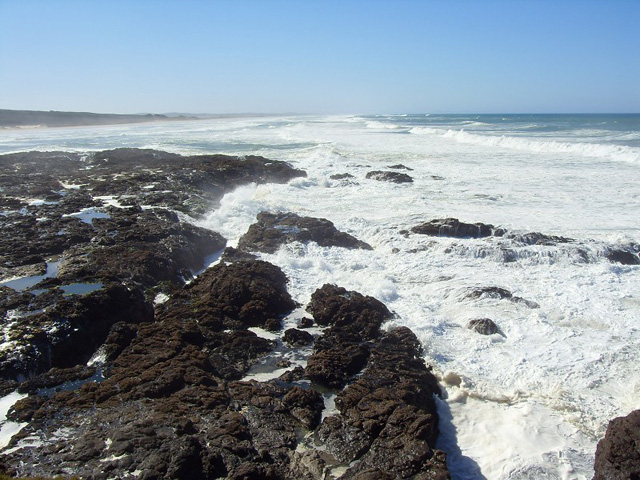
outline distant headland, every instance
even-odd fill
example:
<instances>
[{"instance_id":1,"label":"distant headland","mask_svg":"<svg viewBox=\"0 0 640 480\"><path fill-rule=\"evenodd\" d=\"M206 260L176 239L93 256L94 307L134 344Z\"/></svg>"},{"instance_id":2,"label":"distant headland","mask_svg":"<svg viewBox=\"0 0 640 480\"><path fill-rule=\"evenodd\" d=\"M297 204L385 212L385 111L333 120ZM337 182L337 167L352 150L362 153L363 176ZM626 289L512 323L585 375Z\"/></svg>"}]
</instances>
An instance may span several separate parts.
<instances>
[{"instance_id":1,"label":"distant headland","mask_svg":"<svg viewBox=\"0 0 640 480\"><path fill-rule=\"evenodd\" d=\"M176 120L186 120L194 117L168 115L158 114L106 114L82 112L42 111L0 109L0 128L56 127L81 126L109 125L120 124Z\"/></svg>"}]
</instances>

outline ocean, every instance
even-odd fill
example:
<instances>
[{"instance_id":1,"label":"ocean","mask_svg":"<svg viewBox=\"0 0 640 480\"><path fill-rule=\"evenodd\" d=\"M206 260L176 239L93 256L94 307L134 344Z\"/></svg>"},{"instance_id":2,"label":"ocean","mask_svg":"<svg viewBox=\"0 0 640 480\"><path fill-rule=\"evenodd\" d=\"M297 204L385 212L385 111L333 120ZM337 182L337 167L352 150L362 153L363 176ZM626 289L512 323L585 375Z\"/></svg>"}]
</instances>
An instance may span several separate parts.
<instances>
[{"instance_id":1,"label":"ocean","mask_svg":"<svg viewBox=\"0 0 640 480\"><path fill-rule=\"evenodd\" d=\"M372 245L372 252L292 244L260 257L281 267L289 277L292 297L304 305L314 290L329 282L381 299L396 315L391 324L410 326L424 344L425 358L440 378L444 394L438 402L441 433L440 448L446 451L453 479L592 479L595 448L609 421L640 407L640 267L610 262L605 255L610 248L640 249L640 115L421 115L279 116L239 117L116 126L10 130L0 130L0 153L30 150L94 151L120 147L154 148L184 154L224 153L235 155L258 155L289 162L309 175L284 185L247 185L225 196L219 208L192 222L219 231L233 246L261 211L291 211L301 215L328 218L340 229ZM481 239L462 239L406 234L412 227L433 219L451 217L470 223L481 222L505 228L511 235ZM516 241L517 234L533 232L570 238L571 242L546 245L525 245ZM397 171L411 175L413 183L398 184L365 178L372 170ZM469 320L490 317L502 332L486 337L466 328ZM488 295L473 296L473 290L498 286L527 301L520 302ZM352 174L351 178L331 179L332 174Z\"/></svg>"}]
</instances>

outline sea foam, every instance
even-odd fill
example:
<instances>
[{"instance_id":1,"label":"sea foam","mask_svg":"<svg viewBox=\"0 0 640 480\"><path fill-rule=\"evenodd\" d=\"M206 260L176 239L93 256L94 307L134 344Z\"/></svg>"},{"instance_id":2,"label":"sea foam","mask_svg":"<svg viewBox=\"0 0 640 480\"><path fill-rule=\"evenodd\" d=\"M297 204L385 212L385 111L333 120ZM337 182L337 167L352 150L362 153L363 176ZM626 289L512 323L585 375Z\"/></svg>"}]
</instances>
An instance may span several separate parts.
<instances>
[{"instance_id":1,"label":"sea foam","mask_svg":"<svg viewBox=\"0 0 640 480\"><path fill-rule=\"evenodd\" d=\"M493 147L499 147L525 151L535 153L551 153L570 154L640 164L640 148L636 148L622 145L576 142L566 142L528 138L522 138L510 136L500 136L471 133L463 129L457 130L450 129L446 130L430 127L414 127L409 130L410 133L421 135L439 135L445 138L451 138L458 142Z\"/></svg>"}]
</instances>

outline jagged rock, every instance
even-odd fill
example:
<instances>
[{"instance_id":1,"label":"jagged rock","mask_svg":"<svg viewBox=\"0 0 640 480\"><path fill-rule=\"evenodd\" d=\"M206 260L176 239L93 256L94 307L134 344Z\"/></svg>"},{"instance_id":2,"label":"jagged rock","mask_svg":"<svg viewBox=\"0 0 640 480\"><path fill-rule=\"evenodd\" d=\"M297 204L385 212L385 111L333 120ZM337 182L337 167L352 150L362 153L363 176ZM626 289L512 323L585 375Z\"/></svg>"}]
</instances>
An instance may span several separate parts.
<instances>
[{"instance_id":1,"label":"jagged rock","mask_svg":"<svg viewBox=\"0 0 640 480\"><path fill-rule=\"evenodd\" d=\"M299 366L282 374L279 378L282 381L288 383L292 383L303 379L305 375L305 371L303 367Z\"/></svg>"},{"instance_id":2,"label":"jagged rock","mask_svg":"<svg viewBox=\"0 0 640 480\"><path fill-rule=\"evenodd\" d=\"M55 306L45 311L25 317L11 329L11 338L16 346L12 349L0 352L0 378L9 379L24 379L36 374L48 371L52 367L67 368L86 363L96 350L105 340L112 326L124 317L130 323L149 322L153 320L153 312L151 307L145 300L139 289L129 290L125 285L109 285L86 295L60 300Z\"/></svg>"},{"instance_id":3,"label":"jagged rock","mask_svg":"<svg viewBox=\"0 0 640 480\"><path fill-rule=\"evenodd\" d=\"M297 448L319 425L324 404L318 391L296 384L306 373L300 366L275 380L267 382L237 381L250 365L274 345L246 330L240 313L247 302L257 302L262 308L254 311L255 319L284 315L278 308L294 308L284 289L285 278L278 268L258 261L214 266L163 304L156 321L139 324L135 330L121 332L123 325L119 323L110 336L121 349L102 383L88 382L75 391L61 391L47 399L32 395L18 404L11 417L31 422L12 440L15 450L3 459L9 472L24 475L53 475L65 472L90 477L126 477L136 470L141 478L292 478L323 479L329 471L325 456L311 445ZM325 346L335 342L366 348L366 371L335 399L340 414L327 417L319 429L333 452L348 441L345 455L360 459L346 472L347 478L385 477L447 478L444 456L432 448L438 425L433 396L439 387L421 358L421 345L410 330L402 327L382 334L378 326L391 315L382 302L327 284L313 295L310 311L329 327L325 332ZM20 448L20 438L40 438L42 445L37 448ZM63 441L57 435L61 430L69 433Z\"/></svg>"},{"instance_id":4,"label":"jagged rock","mask_svg":"<svg viewBox=\"0 0 640 480\"><path fill-rule=\"evenodd\" d=\"M9 410L7 414L7 419L11 421L22 423L31 421L36 411L43 405L46 400L44 397L34 394L35 395L30 395L16 402Z\"/></svg>"},{"instance_id":5,"label":"jagged rock","mask_svg":"<svg viewBox=\"0 0 640 480\"><path fill-rule=\"evenodd\" d=\"M7 394L18 388L31 394L14 405L7 418L28 423L12 440L1 465L9 474L24 476L76 475L85 478L193 479L220 478L292 478L315 479L328 477L331 460L311 443L325 407L320 393L309 386L314 361L319 367L316 379L325 385L340 386L353 382L335 404L341 409L335 429L324 428L330 438L353 438L359 460L345 475L349 478L439 475L444 461L429 443L437 416L429 411L434 391L415 336L401 329L383 334L379 326L392 315L380 301L327 284L313 295L309 309L320 326L327 326L307 370L297 367L270 382L242 381L252 365L272 360L277 342L256 336L248 327L281 330L281 320L297 306L286 290L287 279L280 269L239 250L228 249L221 262L182 288L182 280L203 266L204 256L220 252L226 242L220 236L186 223L173 210L195 216L214 205L226 191L249 182L282 182L305 174L286 164L257 157L238 158L213 155L188 157L151 150L120 149L89 154L33 153L0 156L0 186L3 190L2 204L26 209L0 216L4 237L0 242L0 276L37 275L39 283L22 291L0 286L0 315L20 319L19 328L3 332L26 348L4 359L0 389ZM337 230L327 220L299 218L302 223L276 224L310 230L285 241L313 241L359 248L371 247ZM309 340L309 333L291 329L284 337L296 343ZM54 202L33 206L20 201L21 196ZM69 287L90 283L90 293L71 293ZM14 251L2 248L23 239L25 248ZM355 419L360 405L368 419L364 424ZM25 372L40 372L25 382ZM91 356L94 367L85 366ZM127 208L108 206L116 202Z\"/></svg>"},{"instance_id":6,"label":"jagged rock","mask_svg":"<svg viewBox=\"0 0 640 480\"><path fill-rule=\"evenodd\" d=\"M370 348L366 342L380 336L380 327L385 320L390 319L392 315L384 304L375 299L334 285L326 284L312 295L307 310L312 313L317 324L322 326L331 325L314 344L314 353L307 359L306 374L314 382L333 388L339 388L345 385L347 381L364 367L368 359Z\"/></svg>"},{"instance_id":7,"label":"jagged rock","mask_svg":"<svg viewBox=\"0 0 640 480\"><path fill-rule=\"evenodd\" d=\"M161 210L155 211L144 211L134 208L109 210L110 218L97 221L97 234L90 243L79 245L66 251L59 266L58 278L64 281L85 281L108 278L138 283L145 287L150 287L165 281L180 283L184 277L191 277L191 270L199 270L203 265L203 260L206 255L223 248L226 242L219 234L180 221L175 213Z\"/></svg>"},{"instance_id":8,"label":"jagged rock","mask_svg":"<svg viewBox=\"0 0 640 480\"><path fill-rule=\"evenodd\" d=\"M90 378L96 374L96 368L84 365L79 365L69 368L52 368L48 371L35 377L28 379L20 384L18 391L22 393L35 393L39 390L44 389L50 389L61 385L68 382L80 381Z\"/></svg>"},{"instance_id":9,"label":"jagged rock","mask_svg":"<svg viewBox=\"0 0 640 480\"><path fill-rule=\"evenodd\" d=\"M261 212L257 217L256 223L252 224L239 241L238 248L245 251L257 251L269 253L274 253L281 245L295 241L303 243L314 242L321 246L335 246L356 249L354 248L371 250L371 246L346 233L338 231L330 220L308 217L302 217L292 213L281 213L275 214L267 212Z\"/></svg>"},{"instance_id":10,"label":"jagged rock","mask_svg":"<svg viewBox=\"0 0 640 480\"><path fill-rule=\"evenodd\" d=\"M613 419L608 425L605 436L598 444L596 451L594 468L595 472L594 480L621 480L636 479L640 478L640 410L635 410L626 416Z\"/></svg>"},{"instance_id":11,"label":"jagged rock","mask_svg":"<svg viewBox=\"0 0 640 480\"><path fill-rule=\"evenodd\" d=\"M481 318L469 321L467 328L475 331L483 335L492 335L500 331L498 327L491 319L487 318Z\"/></svg>"},{"instance_id":12,"label":"jagged rock","mask_svg":"<svg viewBox=\"0 0 640 480\"><path fill-rule=\"evenodd\" d=\"M196 320L216 330L253 327L272 327L280 325L281 316L296 307L286 289L287 278L280 269L271 264L261 261L240 261L229 265L219 264L209 269L195 281L173 296L164 307L175 315L179 315Z\"/></svg>"},{"instance_id":13,"label":"jagged rock","mask_svg":"<svg viewBox=\"0 0 640 480\"><path fill-rule=\"evenodd\" d=\"M497 229L493 225L478 223L472 224L461 222L454 218L448 218L446 219L437 219L412 228L411 231L414 233L435 236L442 236L460 238L480 238L492 236L502 236L505 230Z\"/></svg>"},{"instance_id":14,"label":"jagged rock","mask_svg":"<svg viewBox=\"0 0 640 480\"><path fill-rule=\"evenodd\" d=\"M307 309L313 316L316 323L322 326L330 326L334 325L343 326L354 324L361 326L359 322L369 315L373 323L379 327L383 320L393 317L391 313L383 303L372 297L363 295L354 291L347 291L345 288L330 284L325 284L313 294Z\"/></svg>"},{"instance_id":15,"label":"jagged rock","mask_svg":"<svg viewBox=\"0 0 640 480\"><path fill-rule=\"evenodd\" d=\"M615 263L619 263L625 265L640 265L640 256L636 253L629 251L618 249L612 249L606 254L606 258L610 261Z\"/></svg>"},{"instance_id":16,"label":"jagged rock","mask_svg":"<svg viewBox=\"0 0 640 480\"><path fill-rule=\"evenodd\" d=\"M526 245L537 245L550 246L574 242L574 240L566 237L547 235L536 232L532 232L530 233L505 233L504 236L514 241L514 242Z\"/></svg>"},{"instance_id":17,"label":"jagged rock","mask_svg":"<svg viewBox=\"0 0 640 480\"><path fill-rule=\"evenodd\" d=\"M444 454L435 450L434 446L438 433L438 419L433 395L440 393L436 380L422 360L420 344L414 334L406 327L400 327L383 334L373 347L366 369L360 377L336 396L336 406L341 414L327 417L318 430L319 437L326 443L328 451L345 463L360 460L346 471L345 478L358 478L383 472L393 478L407 478L426 473L433 478L449 478Z\"/></svg>"},{"instance_id":18,"label":"jagged rock","mask_svg":"<svg viewBox=\"0 0 640 480\"><path fill-rule=\"evenodd\" d=\"M186 157L156 150L116 149L85 155L61 152L28 152L0 156L0 187L5 198L35 198L44 200L24 206L24 211L7 212L0 217L0 277L32 277L34 281L19 288L15 282L8 285L25 290L17 292L7 287L0 287L0 315L5 318L10 309L22 319L7 331L10 340L15 340L15 346L0 353L0 378L25 378L53 367L68 367L87 360L109 333L112 324L122 322L131 325L152 319L150 305L137 305L138 313L126 310L148 295L151 302L160 284L171 285L166 290L171 291L203 267L204 257L224 248L225 240L218 234L183 221L171 209L196 214L200 208L213 206L225 192L245 183L283 182L306 174L285 163L252 156L242 158L214 155ZM130 327L120 326L120 337L111 338L105 349L107 360L114 359L135 334ZM279 328L279 319L274 317L264 321L271 329ZM247 305L242 317L249 318L256 305ZM167 208L142 209L140 204ZM111 206L118 201L127 209Z\"/></svg>"},{"instance_id":19,"label":"jagged rock","mask_svg":"<svg viewBox=\"0 0 640 480\"><path fill-rule=\"evenodd\" d=\"M45 257L62 254L73 246L120 246L108 257L112 262L127 251L122 249L124 241L138 242L130 247L138 251L148 242L154 242L159 251L151 249L146 252L151 258L138 260L146 264L155 262L159 268L172 268L174 264L160 265L168 260L178 263L186 259L188 264L172 269L176 271L202 267L202 253L200 249L212 233L181 223L177 233L175 214L164 210L141 210L138 205L162 207L197 215L214 206L226 192L246 183L284 182L307 174L285 163L252 156L243 158L214 155L184 157L154 150L118 149L85 155L61 152L30 152L0 156L0 187L6 204L22 205L18 198L42 198L47 203L26 205L24 212L8 212L0 218L3 235L0 239L0 276L11 277L21 275L14 268L26 264L43 263ZM164 214L169 230L164 229L162 238L151 239L156 235L152 217ZM134 209L118 209L105 205L115 200L124 205L132 205ZM205 256L222 247L210 242ZM172 255L168 257L161 255L166 247ZM100 195L114 200L101 200ZM144 232L151 232L145 239Z\"/></svg>"},{"instance_id":20,"label":"jagged rock","mask_svg":"<svg viewBox=\"0 0 640 480\"><path fill-rule=\"evenodd\" d=\"M138 325L125 322L118 322L112 326L108 335L100 349L104 356L104 360L108 362L113 361L131 342L137 335L138 329Z\"/></svg>"},{"instance_id":21,"label":"jagged rock","mask_svg":"<svg viewBox=\"0 0 640 480\"><path fill-rule=\"evenodd\" d=\"M55 473L64 468L84 476L100 470L121 477L138 468L145 477L174 478L214 478L227 475L243 463L251 463L256 468L268 467L283 473L288 467L288 451L297 444L296 430L302 428L313 429L319 421L323 402L318 392L294 387L237 382L253 362L274 348L274 342L259 337L244 328L250 325L261 325L275 317L280 318L296 306L286 291L286 277L278 268L265 262L256 261L214 266L165 303L155 322L142 323L129 332L121 322L111 333L112 343L123 349L113 360L105 379L101 383L89 382L74 391L62 391L45 400L24 401L15 418L31 418L31 422L13 442L29 434L43 438L44 446L36 450L20 449L8 458L9 464L26 474ZM61 445L54 432L62 428L74 433ZM249 410L235 419L228 410L230 404ZM264 449L270 452L271 460L261 457Z\"/></svg>"},{"instance_id":22,"label":"jagged rock","mask_svg":"<svg viewBox=\"0 0 640 480\"><path fill-rule=\"evenodd\" d=\"M379 181L386 181L394 183L413 183L413 178L409 175L404 173L385 171L371 171L366 174L366 179L373 179Z\"/></svg>"},{"instance_id":23,"label":"jagged rock","mask_svg":"<svg viewBox=\"0 0 640 480\"><path fill-rule=\"evenodd\" d=\"M312 343L313 339L312 335L304 331L292 328L288 329L284 332L283 340L284 342L296 347L300 347L308 345Z\"/></svg>"}]
</instances>

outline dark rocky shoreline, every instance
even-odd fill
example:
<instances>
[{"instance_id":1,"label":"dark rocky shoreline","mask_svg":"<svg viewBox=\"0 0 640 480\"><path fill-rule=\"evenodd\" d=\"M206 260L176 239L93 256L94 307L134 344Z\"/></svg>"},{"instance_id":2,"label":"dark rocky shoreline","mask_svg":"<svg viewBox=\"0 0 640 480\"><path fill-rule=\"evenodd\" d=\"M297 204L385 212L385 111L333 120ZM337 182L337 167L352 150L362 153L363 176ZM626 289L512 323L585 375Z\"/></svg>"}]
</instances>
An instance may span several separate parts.
<instances>
[{"instance_id":1,"label":"dark rocky shoreline","mask_svg":"<svg viewBox=\"0 0 640 480\"><path fill-rule=\"evenodd\" d=\"M307 174L285 163L252 156L240 158L220 155L184 156L151 150L119 149L88 154L30 152L0 156L0 278L17 280L0 282L3 343L0 353L0 394L17 391L24 395L9 412L8 419L25 425L0 455L0 470L12 475L72 475L84 478L193 479L321 479L450 478L444 453L434 448L439 434L434 397L441 393L436 379L422 358L422 346L409 328L384 329L393 314L380 301L334 285L319 285L307 306L296 305L287 291L287 278L277 266L256 259L254 252L275 252L284 242L315 242L322 246L371 249L367 243L335 228L331 221L288 213L261 213L234 250L227 247L224 237L186 221L215 207L224 194L247 183L285 182ZM637 424L614 422L598 450L596 478L623 478L637 466L638 450L624 433ZM496 227L443 218L415 227L412 234L451 235L460 238L512 235ZM305 367L279 362L285 373L268 381L246 380L248 371L284 345L306 358ZM468 298L489 296L537 308L537 304L494 286L468 291ZM514 239L524 245L553 245L573 240L539 234L526 234ZM611 262L634 263L639 256L633 246L626 250L608 252ZM283 319L304 306L310 316L296 318L299 328L283 330ZM501 333L491 319L480 319L470 327L483 334ZM371 179L408 182L408 176L374 174ZM194 278L213 254L221 260Z\"/></svg>"},{"instance_id":2,"label":"dark rocky shoreline","mask_svg":"<svg viewBox=\"0 0 640 480\"><path fill-rule=\"evenodd\" d=\"M219 263L185 285L210 255L225 249L225 238L182 220L180 211L194 217L215 206L223 194L245 183L284 182L305 173L283 163L256 157L238 158L219 156L182 157L164 152L121 149L87 155L34 152L0 156L2 197L2 278L21 277L0 287L0 302L6 346L0 353L0 385L4 395L15 390L25 395L9 412L8 420L25 424L0 457L2 469L11 475L75 475L84 478L311 478L449 478L444 454L434 449L439 424L433 396L440 393L436 380L421 358L418 339L405 327L384 332L380 326L393 315L377 300L327 284L318 289L307 309L315 320L305 317L300 326L318 325L319 335L292 328L282 333L282 318L297 308L286 289L287 279L278 267L255 259L251 252L275 250L284 242L296 241L370 250L371 246L337 229L328 220L263 212L236 249L226 249ZM251 366L273 352L280 341L294 350L315 343L306 368L291 368L278 378L263 382L242 380ZM280 340L265 339L248 328L273 331ZM325 409L325 395L335 394L336 411ZM353 358L344 357L344 349L355 352Z\"/></svg>"}]
</instances>

